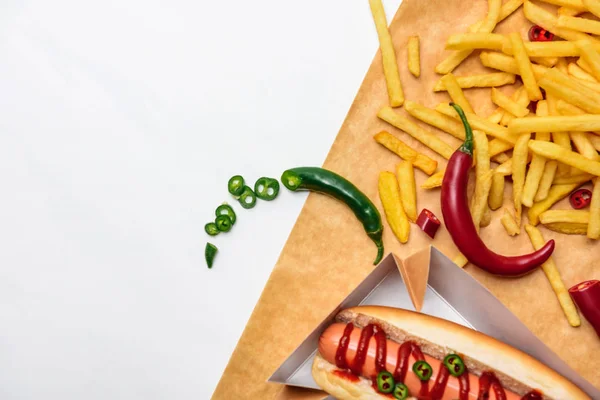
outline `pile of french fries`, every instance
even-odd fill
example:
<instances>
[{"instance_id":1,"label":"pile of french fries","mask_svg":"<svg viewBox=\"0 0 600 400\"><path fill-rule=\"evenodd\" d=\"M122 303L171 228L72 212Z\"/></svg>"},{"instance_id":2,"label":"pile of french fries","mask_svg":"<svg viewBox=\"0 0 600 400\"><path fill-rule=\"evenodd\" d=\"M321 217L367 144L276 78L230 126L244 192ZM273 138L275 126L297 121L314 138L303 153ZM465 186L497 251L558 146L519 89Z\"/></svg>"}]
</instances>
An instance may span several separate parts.
<instances>
[{"instance_id":1,"label":"pile of french fries","mask_svg":"<svg viewBox=\"0 0 600 400\"><path fill-rule=\"evenodd\" d=\"M470 210L477 228L490 224L492 211L503 208L499 219L509 236L519 235L523 226L534 248L541 248L545 242L538 227L540 223L548 229L565 234L585 235L592 240L600 240L600 36L600 0L540 0L560 7L554 11L528 0L488 0L489 9L485 18L468 28L467 32L453 34L447 39L446 48L452 52L436 66L435 71L442 76L434 85L433 91L446 91L451 101L461 106L474 130L475 152L474 162L476 182ZM377 113L378 118L409 135L445 159L449 159L457 147L446 142L443 137L416 124L412 117L463 141L464 129L455 110L446 102L432 108L404 98L395 52L380 0L369 0L379 36L384 69L390 102ZM377 142L398 155L404 160L398 168L396 181L398 201L394 202L380 190L385 210L402 209L395 217L402 220L402 243L408 241L409 222L416 218L416 194L413 166L430 176L421 187L426 190L441 187L445 169L428 155L418 152L387 131L374 135ZM525 42L519 33L502 34L494 33L497 24L519 9L531 23L553 33L557 39L547 42ZM580 319L554 263L551 258L542 266L571 325L579 327ZM551 208L579 187L591 182L594 188L589 210L557 210ZM490 115L478 115L464 94L464 90L490 87L490 99L498 108ZM482 65L496 71L484 74L456 76L451 72L476 50ZM408 43L408 70L418 78L421 70L418 52L418 38L411 37ZM512 206L503 207L506 178L512 179ZM391 181L390 173L381 173L380 188ZM461 268L468 262L460 253L454 260ZM500 86L515 85L513 94L508 96ZM402 105L410 117L405 117L393 109ZM518 74L522 83L516 83Z\"/></svg>"}]
</instances>

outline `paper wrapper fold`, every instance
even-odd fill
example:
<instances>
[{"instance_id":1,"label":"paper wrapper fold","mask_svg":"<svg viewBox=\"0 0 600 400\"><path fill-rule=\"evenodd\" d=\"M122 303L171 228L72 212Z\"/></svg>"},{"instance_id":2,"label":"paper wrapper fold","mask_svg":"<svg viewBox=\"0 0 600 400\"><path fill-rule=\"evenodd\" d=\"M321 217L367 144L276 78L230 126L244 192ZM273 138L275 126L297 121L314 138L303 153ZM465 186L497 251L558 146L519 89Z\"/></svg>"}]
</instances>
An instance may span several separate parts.
<instances>
[{"instance_id":1,"label":"paper wrapper fold","mask_svg":"<svg viewBox=\"0 0 600 400\"><path fill-rule=\"evenodd\" d=\"M345 205L325 196L310 194L212 398L226 400L235 398L262 399L276 398L282 386L265 383L269 376L346 295L371 271L376 248L352 213ZM445 93L432 93L432 87L441 77L434 72L435 66L449 53L443 50L448 34L464 31L487 14L487 1L466 2L458 0L404 0L390 27L397 54L406 98L430 107L450 100ZM578 329L569 325L543 272L539 270L519 279L501 279L469 265L465 269L498 297L535 334L575 370L594 385L600 388L600 356L600 341L586 320ZM416 149L437 160L441 170L447 162L406 134L379 120L375 114L388 100L380 55L378 51L323 167L343 175L370 197L382 212L377 190L378 173L384 170L393 172L399 158L375 142L372 136L385 129ZM557 243L554 258L567 287L588 279L600 279L600 244L578 235L562 235L542 228L545 240L554 239ZM433 244L452 259L458 252L443 224L433 241L413 224L409 243L402 246L384 221L384 242L387 253L392 252L402 258ZM531 252L533 248L525 232L510 238L500 223L502 208L494 212L490 226L481 229L481 236L491 249L502 254L515 255ZM421 78L413 78L406 66L406 45L410 35L419 35L421 40ZM465 95L479 115L488 116L494 110L489 89L468 89ZM496 33L519 31L525 38L530 25L520 10L498 26ZM418 211L426 207L441 219L439 190L418 190ZM475 53L453 72L457 76L486 72ZM322 394L295 389L284 389L279 398L322 398ZM512 210L511 188L507 181L504 205ZM439 137L457 148L459 141L437 130ZM416 171L417 187L427 178L421 171ZM555 208L568 208L564 200ZM501 88L508 95L513 88ZM436 129L418 123L428 130ZM396 110L406 116L403 109Z\"/></svg>"}]
</instances>

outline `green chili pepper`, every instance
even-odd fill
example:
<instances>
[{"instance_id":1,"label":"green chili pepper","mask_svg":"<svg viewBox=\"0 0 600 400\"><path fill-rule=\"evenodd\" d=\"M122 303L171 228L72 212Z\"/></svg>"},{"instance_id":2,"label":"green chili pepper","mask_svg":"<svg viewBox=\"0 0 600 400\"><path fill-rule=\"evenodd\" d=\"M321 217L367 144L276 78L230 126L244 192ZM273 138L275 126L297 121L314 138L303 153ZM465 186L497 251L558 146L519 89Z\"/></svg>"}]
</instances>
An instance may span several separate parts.
<instances>
[{"instance_id":1,"label":"green chili pepper","mask_svg":"<svg viewBox=\"0 0 600 400\"><path fill-rule=\"evenodd\" d=\"M224 232L229 232L231 229L232 225L233 225L229 216L225 215L221 215L216 218L215 222L217 227L219 231Z\"/></svg>"},{"instance_id":2,"label":"green chili pepper","mask_svg":"<svg viewBox=\"0 0 600 400\"><path fill-rule=\"evenodd\" d=\"M231 178L228 182L228 192L234 196L239 196L242 194L245 184L244 178L240 175L236 175Z\"/></svg>"},{"instance_id":3,"label":"green chili pepper","mask_svg":"<svg viewBox=\"0 0 600 400\"><path fill-rule=\"evenodd\" d=\"M445 357L443 362L445 366L446 366L448 370L453 376L458 377L462 375L465 371L465 365L462 359L459 355L454 354L450 354Z\"/></svg>"},{"instance_id":4,"label":"green chili pepper","mask_svg":"<svg viewBox=\"0 0 600 400\"><path fill-rule=\"evenodd\" d=\"M274 200L277 196L279 192L280 187L279 183L276 179L264 177L260 177L256 182L254 188L256 195L259 199L269 201Z\"/></svg>"},{"instance_id":5,"label":"green chili pepper","mask_svg":"<svg viewBox=\"0 0 600 400\"><path fill-rule=\"evenodd\" d=\"M238 200L241 206L246 209L250 209L254 207L256 204L256 196L255 194L250 187L244 185L242 193L240 195Z\"/></svg>"},{"instance_id":6,"label":"green chili pepper","mask_svg":"<svg viewBox=\"0 0 600 400\"><path fill-rule=\"evenodd\" d=\"M393 393L394 389L395 382L393 376L390 372L385 371L381 371L377 376L377 387L379 392L384 393Z\"/></svg>"},{"instance_id":7,"label":"green chili pepper","mask_svg":"<svg viewBox=\"0 0 600 400\"><path fill-rule=\"evenodd\" d=\"M218 206L215 212L217 218L218 217L222 215L226 215L231 219L231 223L232 227L235 224L236 220L236 215L232 207L226 203L221 204L223 205Z\"/></svg>"},{"instance_id":8,"label":"green chili pepper","mask_svg":"<svg viewBox=\"0 0 600 400\"><path fill-rule=\"evenodd\" d=\"M218 251L218 248L212 244L211 243L207 243L205 249L205 258L207 265L209 269L212 268L214 259Z\"/></svg>"},{"instance_id":9,"label":"green chili pepper","mask_svg":"<svg viewBox=\"0 0 600 400\"><path fill-rule=\"evenodd\" d=\"M370 201L368 197L364 194L350 182L344 178L330 171L321 168L311 167L302 167L285 171L282 176L281 180L284 186L292 191L301 190L309 190L329 195L343 202L351 208L357 218L361 221L366 232L373 242L377 245L378 251L374 264L378 264L382 259L384 249L382 239L382 235L383 227L380 214L374 204Z\"/></svg>"},{"instance_id":10,"label":"green chili pepper","mask_svg":"<svg viewBox=\"0 0 600 400\"><path fill-rule=\"evenodd\" d=\"M205 226L205 231L208 235L213 236L219 235L220 231L217 226L216 223L212 222L211 223L207 223Z\"/></svg>"},{"instance_id":11,"label":"green chili pepper","mask_svg":"<svg viewBox=\"0 0 600 400\"><path fill-rule=\"evenodd\" d=\"M417 376L421 381L428 381L431 377L433 373L432 367L425 361L417 361L413 366L412 370Z\"/></svg>"},{"instance_id":12,"label":"green chili pepper","mask_svg":"<svg viewBox=\"0 0 600 400\"><path fill-rule=\"evenodd\" d=\"M394 387L393 394L394 398L400 400L404 400L408 397L409 393L408 387L405 384L401 383L397 383Z\"/></svg>"}]
</instances>

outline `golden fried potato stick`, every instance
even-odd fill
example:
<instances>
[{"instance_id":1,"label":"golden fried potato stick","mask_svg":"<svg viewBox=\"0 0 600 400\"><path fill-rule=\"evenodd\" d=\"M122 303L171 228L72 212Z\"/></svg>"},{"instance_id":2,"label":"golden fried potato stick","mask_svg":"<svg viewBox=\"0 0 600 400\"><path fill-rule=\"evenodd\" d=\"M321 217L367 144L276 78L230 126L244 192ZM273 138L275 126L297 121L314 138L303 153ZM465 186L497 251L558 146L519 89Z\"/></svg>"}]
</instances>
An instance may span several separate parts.
<instances>
[{"instance_id":1,"label":"golden fried potato stick","mask_svg":"<svg viewBox=\"0 0 600 400\"><path fill-rule=\"evenodd\" d=\"M437 161L434 160L416 151L391 134L385 131L382 131L374 136L375 141L385 147L399 156L403 159L411 162L418 168L429 175L433 174L437 167Z\"/></svg>"},{"instance_id":2,"label":"golden fried potato stick","mask_svg":"<svg viewBox=\"0 0 600 400\"><path fill-rule=\"evenodd\" d=\"M566 7L560 7L557 12L558 15L561 16L563 15L568 16L576 16L582 13L583 11L578 10Z\"/></svg>"},{"instance_id":3,"label":"golden fried potato stick","mask_svg":"<svg viewBox=\"0 0 600 400\"><path fill-rule=\"evenodd\" d=\"M553 185L549 191L547 197L542 201L534 203L532 207L529 208L528 215L529 223L535 226L539 224L539 216L544 212L551 208L554 204L566 197L582 183L572 183L574 184L557 185Z\"/></svg>"},{"instance_id":4,"label":"golden fried potato stick","mask_svg":"<svg viewBox=\"0 0 600 400\"><path fill-rule=\"evenodd\" d=\"M560 131L562 132L552 132L552 141L562 147L568 150L571 150L571 145L570 138L568 132ZM559 116L560 114L557 110L557 105L558 101L557 97L550 93L547 93L546 95L548 107L548 111L550 116ZM556 172L556 176L564 176L570 174L570 167L566 165L559 163Z\"/></svg>"},{"instance_id":5,"label":"golden fried potato stick","mask_svg":"<svg viewBox=\"0 0 600 400\"><path fill-rule=\"evenodd\" d=\"M408 119L398 114L390 107L384 107L378 112L377 116L381 119L388 123L405 132L431 149L445 158L448 159L453 155L454 149L449 145L438 138L435 134L425 130Z\"/></svg>"},{"instance_id":6,"label":"golden fried potato stick","mask_svg":"<svg viewBox=\"0 0 600 400\"><path fill-rule=\"evenodd\" d=\"M600 156L590 140L587 133L583 132L571 132L570 137L576 149L580 154L589 159L596 161L600 161Z\"/></svg>"},{"instance_id":7,"label":"golden fried potato stick","mask_svg":"<svg viewBox=\"0 0 600 400\"><path fill-rule=\"evenodd\" d=\"M464 268L468 263L468 261L465 256L461 253L459 253L452 261L458 266L461 268Z\"/></svg>"},{"instance_id":8,"label":"golden fried potato stick","mask_svg":"<svg viewBox=\"0 0 600 400\"><path fill-rule=\"evenodd\" d=\"M475 114L470 104L466 98L458 81L455 76L451 72L441 78L440 82L441 82L450 97L454 103L458 104L464 111Z\"/></svg>"},{"instance_id":9,"label":"golden fried potato stick","mask_svg":"<svg viewBox=\"0 0 600 400\"><path fill-rule=\"evenodd\" d=\"M492 179L492 183L488 199L488 205L491 210L497 210L502 206L504 198L505 176L495 172Z\"/></svg>"},{"instance_id":10,"label":"golden fried potato stick","mask_svg":"<svg viewBox=\"0 0 600 400\"><path fill-rule=\"evenodd\" d=\"M540 215L540 222L547 228L554 231L565 234L571 234L586 235L590 218L590 212L583 210L548 210Z\"/></svg>"},{"instance_id":11,"label":"golden fried potato stick","mask_svg":"<svg viewBox=\"0 0 600 400\"><path fill-rule=\"evenodd\" d=\"M554 143L533 140L529 142L529 149L536 154L543 156L549 159L553 159L580 170L596 176L600 176L600 161L593 161L586 158L580 154L566 149Z\"/></svg>"},{"instance_id":12,"label":"golden fried potato stick","mask_svg":"<svg viewBox=\"0 0 600 400\"><path fill-rule=\"evenodd\" d=\"M548 79L577 91L588 98L596 101L600 101L600 93L592 89L588 86L589 82L583 82L572 77L567 74L569 73L564 73L556 69L549 69L547 73L545 74L544 79Z\"/></svg>"},{"instance_id":13,"label":"golden fried potato stick","mask_svg":"<svg viewBox=\"0 0 600 400\"><path fill-rule=\"evenodd\" d=\"M417 218L417 202L416 185L413 165L407 161L401 161L396 168L396 173L400 190L402 205L409 220L414 223Z\"/></svg>"},{"instance_id":14,"label":"golden fried potato stick","mask_svg":"<svg viewBox=\"0 0 600 400\"><path fill-rule=\"evenodd\" d=\"M544 77L538 82L540 87L544 89L546 93L559 99L567 100L578 107L579 107L592 114L600 113L600 104L593 99L584 95L579 91Z\"/></svg>"},{"instance_id":15,"label":"golden fried potato stick","mask_svg":"<svg viewBox=\"0 0 600 400\"><path fill-rule=\"evenodd\" d=\"M592 199L590 205L590 218L587 233L587 237L591 239L600 239L600 178L596 178L594 182L594 186L592 194Z\"/></svg>"},{"instance_id":16,"label":"golden fried potato stick","mask_svg":"<svg viewBox=\"0 0 600 400\"><path fill-rule=\"evenodd\" d=\"M493 162L494 161L500 164L504 163L510 160L512 158L505 153L501 153L494 157L492 157Z\"/></svg>"},{"instance_id":17,"label":"golden fried potato stick","mask_svg":"<svg viewBox=\"0 0 600 400\"><path fill-rule=\"evenodd\" d=\"M395 50L389 30L385 13L381 0L369 0L371 10L375 24L380 44L384 74L385 76L390 104L393 107L400 107L404 102L404 95L400 78L399 73Z\"/></svg>"},{"instance_id":18,"label":"golden fried potato stick","mask_svg":"<svg viewBox=\"0 0 600 400\"><path fill-rule=\"evenodd\" d=\"M519 234L520 232L520 228L517 224L515 220L512 216L507 208L503 208L503 215L500 220L502 224L509 236L514 236Z\"/></svg>"},{"instance_id":19,"label":"golden fried potato stick","mask_svg":"<svg viewBox=\"0 0 600 400\"><path fill-rule=\"evenodd\" d=\"M489 149L490 157L494 157L500 154L513 148L515 146L511 143L500 139L494 139L489 142Z\"/></svg>"},{"instance_id":20,"label":"golden fried potato stick","mask_svg":"<svg viewBox=\"0 0 600 400\"><path fill-rule=\"evenodd\" d=\"M586 81L593 82L598 82L592 75L588 73L576 64L574 63L569 63L568 68L568 70L569 74L575 78Z\"/></svg>"},{"instance_id":21,"label":"golden fried potato stick","mask_svg":"<svg viewBox=\"0 0 600 400\"><path fill-rule=\"evenodd\" d=\"M524 87L520 86L515 92L512 98L519 106L526 107L530 104L530 101ZM517 118L510 112L506 111L500 123L503 126L507 126L512 119Z\"/></svg>"},{"instance_id":22,"label":"golden fried potato stick","mask_svg":"<svg viewBox=\"0 0 600 400\"><path fill-rule=\"evenodd\" d=\"M528 207L532 206L543 174L545 169L546 160L544 157L534 154L532 158L525 182L522 199L522 204ZM548 116L548 109L546 100L538 102L536 115L541 116ZM536 133L536 140L546 141L550 141L550 133L546 132Z\"/></svg>"},{"instance_id":23,"label":"golden fried potato stick","mask_svg":"<svg viewBox=\"0 0 600 400\"><path fill-rule=\"evenodd\" d=\"M528 145L530 141L530 134L524 134L519 137L514 148L512 162L513 172L512 176L513 184L513 201L515 209L515 219L519 227L521 223L522 205L523 188L524 190L526 167L527 167Z\"/></svg>"},{"instance_id":24,"label":"golden fried potato stick","mask_svg":"<svg viewBox=\"0 0 600 400\"><path fill-rule=\"evenodd\" d=\"M503 109L500 107L498 107L491 115L487 117L487 120L492 123L497 124L499 124L503 117L505 113Z\"/></svg>"},{"instance_id":25,"label":"golden fried potato stick","mask_svg":"<svg viewBox=\"0 0 600 400\"><path fill-rule=\"evenodd\" d=\"M533 101L541 100L543 96L537 83L529 57L527 54L523 41L519 33L514 32L509 35L515 60L516 60L520 75L530 100Z\"/></svg>"},{"instance_id":26,"label":"golden fried potato stick","mask_svg":"<svg viewBox=\"0 0 600 400\"><path fill-rule=\"evenodd\" d=\"M479 26L473 26L469 28L469 32L492 33L500 19L502 4L502 0L488 0L488 13L486 17ZM472 50L464 50L460 51L454 52L435 67L435 72L442 75L450 73L467 58L472 52Z\"/></svg>"},{"instance_id":27,"label":"golden fried potato stick","mask_svg":"<svg viewBox=\"0 0 600 400\"><path fill-rule=\"evenodd\" d=\"M410 36L408 42L407 48L408 60L408 68L412 75L416 77L420 77L420 51L419 36Z\"/></svg>"},{"instance_id":28,"label":"golden fried potato stick","mask_svg":"<svg viewBox=\"0 0 600 400\"><path fill-rule=\"evenodd\" d=\"M581 184L591 180L596 176L590 174L584 173L579 173L581 174L577 174L561 177L555 177L553 184L555 185L568 184L577 183Z\"/></svg>"},{"instance_id":29,"label":"golden fried potato stick","mask_svg":"<svg viewBox=\"0 0 600 400\"><path fill-rule=\"evenodd\" d=\"M551 286L557 297L559 303L570 325L576 328L582 324L576 307L568 292L557 268L552 258L550 258L541 266ZM545 245L545 241L539 229L531 225L526 225L525 229L535 250L538 250Z\"/></svg>"},{"instance_id":30,"label":"golden fried potato stick","mask_svg":"<svg viewBox=\"0 0 600 400\"><path fill-rule=\"evenodd\" d=\"M600 1L598 0L583 0L583 3L587 10L593 14L598 17L600 17Z\"/></svg>"},{"instance_id":31,"label":"golden fried potato stick","mask_svg":"<svg viewBox=\"0 0 600 400\"><path fill-rule=\"evenodd\" d=\"M431 189L439 187L441 187L443 180L445 172L445 169L444 169L432 175L427 179L425 180L421 186L422 189Z\"/></svg>"},{"instance_id":32,"label":"golden fried potato stick","mask_svg":"<svg viewBox=\"0 0 600 400\"><path fill-rule=\"evenodd\" d=\"M520 8L524 1L525 0L507 0L502 6L500 10L500 15L499 15L497 23L499 23L505 19L513 13ZM469 27L468 32L479 32L479 29L483 24L485 20L481 20ZM492 32L493 30L489 31Z\"/></svg>"},{"instance_id":33,"label":"golden fried potato stick","mask_svg":"<svg viewBox=\"0 0 600 400\"><path fill-rule=\"evenodd\" d=\"M558 63L559 59L558 57L531 57L530 55L530 61L532 64L535 63L549 68L553 67Z\"/></svg>"},{"instance_id":34,"label":"golden fried potato stick","mask_svg":"<svg viewBox=\"0 0 600 400\"><path fill-rule=\"evenodd\" d=\"M581 131L587 132L590 131L600 131L600 115L596 115L586 114L587 115L569 116L556 116L529 118L517 118L511 121L508 127L510 134L516 134L538 132L558 132Z\"/></svg>"},{"instance_id":35,"label":"golden fried potato stick","mask_svg":"<svg viewBox=\"0 0 600 400\"><path fill-rule=\"evenodd\" d=\"M517 117L524 117L530 113L529 109L521 105L504 94L494 87L493 87L491 91L491 99L494 104L501 107L505 110L509 112L513 115Z\"/></svg>"},{"instance_id":36,"label":"golden fried potato stick","mask_svg":"<svg viewBox=\"0 0 600 400\"><path fill-rule=\"evenodd\" d=\"M515 75L502 72L497 72L495 73L481 74L456 77L456 80L460 88L467 89L471 88L494 87L502 86L512 84L515 82ZM443 81L440 79L435 85L433 91L438 92L447 90Z\"/></svg>"},{"instance_id":37,"label":"golden fried potato stick","mask_svg":"<svg viewBox=\"0 0 600 400\"><path fill-rule=\"evenodd\" d=\"M518 68L517 63L514 58L505 54L496 52L482 52L480 55L480 60L484 66L512 74L519 74L520 72ZM540 79L549 69L545 67L537 64L532 64L532 68L536 79Z\"/></svg>"},{"instance_id":38,"label":"golden fried potato stick","mask_svg":"<svg viewBox=\"0 0 600 400\"><path fill-rule=\"evenodd\" d=\"M507 176L512 175L512 168L513 160L511 157L510 159L500 165L495 169L495 173L503 176Z\"/></svg>"},{"instance_id":39,"label":"golden fried potato stick","mask_svg":"<svg viewBox=\"0 0 600 400\"><path fill-rule=\"evenodd\" d=\"M586 11L586 8L583 3L582 0L540 0L542 1L551 4L559 6L566 7L573 9L582 11Z\"/></svg>"},{"instance_id":40,"label":"golden fried potato stick","mask_svg":"<svg viewBox=\"0 0 600 400\"><path fill-rule=\"evenodd\" d=\"M380 198L390 228L401 243L405 243L408 241L410 233L410 224L402 205L401 197L396 176L390 172L385 171L380 173L378 186Z\"/></svg>"},{"instance_id":41,"label":"golden fried potato stick","mask_svg":"<svg viewBox=\"0 0 600 400\"><path fill-rule=\"evenodd\" d=\"M480 223L480 227L484 227L489 226L491 222L492 216L490 208L486 206L484 212L483 216Z\"/></svg>"},{"instance_id":42,"label":"golden fried potato stick","mask_svg":"<svg viewBox=\"0 0 600 400\"><path fill-rule=\"evenodd\" d=\"M588 133L588 138L593 147L599 152L600 152L600 136L590 133L589 135Z\"/></svg>"},{"instance_id":43,"label":"golden fried potato stick","mask_svg":"<svg viewBox=\"0 0 600 400\"><path fill-rule=\"evenodd\" d=\"M487 33L462 33L458 34L454 34L449 37L446 43L446 50L470 50L479 49L502 50L507 41L507 37L501 34Z\"/></svg>"},{"instance_id":44,"label":"golden fried potato stick","mask_svg":"<svg viewBox=\"0 0 600 400\"><path fill-rule=\"evenodd\" d=\"M474 129L473 133L475 152L474 156L476 161L475 172L476 179L474 195L471 202L471 212L474 224L478 231L486 208L487 208L488 198L492 183L493 173L490 169L489 145L487 137L483 132Z\"/></svg>"},{"instance_id":45,"label":"golden fried potato stick","mask_svg":"<svg viewBox=\"0 0 600 400\"><path fill-rule=\"evenodd\" d=\"M581 57L589 67L591 69L590 73L598 80L600 80L600 55L589 40L581 40L576 42L576 44L580 51Z\"/></svg>"},{"instance_id":46,"label":"golden fried potato stick","mask_svg":"<svg viewBox=\"0 0 600 400\"><path fill-rule=\"evenodd\" d=\"M538 59L543 58L551 58L553 66L558 63L558 57L576 57L580 55L580 51L577 47L574 42L562 41L554 41L552 42L526 42L524 43L526 51L529 57ZM505 41L501 50L504 53L508 55L513 55L512 43L508 40Z\"/></svg>"},{"instance_id":47,"label":"golden fried potato stick","mask_svg":"<svg viewBox=\"0 0 600 400\"><path fill-rule=\"evenodd\" d=\"M404 106L405 109L411 116L439 129L463 141L465 140L465 134L464 127L461 122L453 118L443 114L435 110L425 107L418 103L408 100L407 100Z\"/></svg>"},{"instance_id":48,"label":"golden fried potato stick","mask_svg":"<svg viewBox=\"0 0 600 400\"><path fill-rule=\"evenodd\" d=\"M558 165L558 161L552 160L546 162L544 171L540 180L538 190L534 198L534 202L539 202L547 198L550 189L553 183L554 177L555 177Z\"/></svg>"},{"instance_id":49,"label":"golden fried potato stick","mask_svg":"<svg viewBox=\"0 0 600 400\"><path fill-rule=\"evenodd\" d=\"M585 71L589 73L591 73L591 68L587 63L587 62L580 57L576 62L576 64L582 68Z\"/></svg>"},{"instance_id":50,"label":"golden fried potato stick","mask_svg":"<svg viewBox=\"0 0 600 400\"><path fill-rule=\"evenodd\" d=\"M561 28L566 28L581 32L599 35L600 33L600 22L584 18L575 17L562 15L563 16L559 16L557 26Z\"/></svg>"}]
</instances>

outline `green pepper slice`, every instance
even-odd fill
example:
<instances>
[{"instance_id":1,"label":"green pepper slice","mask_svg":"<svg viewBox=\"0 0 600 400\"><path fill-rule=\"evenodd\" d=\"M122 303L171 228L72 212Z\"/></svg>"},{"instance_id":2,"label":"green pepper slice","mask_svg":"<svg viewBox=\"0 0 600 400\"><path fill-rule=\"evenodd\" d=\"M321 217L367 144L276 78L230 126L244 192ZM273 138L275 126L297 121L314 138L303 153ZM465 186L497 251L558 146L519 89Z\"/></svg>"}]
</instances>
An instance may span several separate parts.
<instances>
[{"instance_id":1,"label":"green pepper slice","mask_svg":"<svg viewBox=\"0 0 600 400\"><path fill-rule=\"evenodd\" d=\"M417 361L413 366L412 370L417 376L421 381L428 381L431 377L433 373L432 367L425 361Z\"/></svg>"},{"instance_id":2,"label":"green pepper slice","mask_svg":"<svg viewBox=\"0 0 600 400\"><path fill-rule=\"evenodd\" d=\"M462 375L465 371L465 365L462 359L459 355L455 354L450 354L445 357L443 362L446 367L452 376L458 377Z\"/></svg>"},{"instance_id":3,"label":"green pepper slice","mask_svg":"<svg viewBox=\"0 0 600 400\"><path fill-rule=\"evenodd\" d=\"M254 207L256 204L256 199L257 199L255 194L250 187L246 186L245 185L242 192L240 195L238 200L241 206L246 209L250 209Z\"/></svg>"},{"instance_id":4,"label":"green pepper slice","mask_svg":"<svg viewBox=\"0 0 600 400\"><path fill-rule=\"evenodd\" d=\"M210 243L207 243L205 249L205 258L207 265L209 269L213 266L214 259L218 251L218 248L214 245Z\"/></svg>"},{"instance_id":5,"label":"green pepper slice","mask_svg":"<svg viewBox=\"0 0 600 400\"><path fill-rule=\"evenodd\" d=\"M217 218L218 216L224 215L228 216L231 220L231 224L232 226L235 224L236 220L236 215L232 207L226 203L221 204L223 205L218 206L215 212Z\"/></svg>"},{"instance_id":6,"label":"green pepper slice","mask_svg":"<svg viewBox=\"0 0 600 400\"><path fill-rule=\"evenodd\" d=\"M377 376L377 387L379 392L384 393L393 393L394 389L395 382L393 376L390 372L386 371L381 371Z\"/></svg>"},{"instance_id":7,"label":"green pepper slice","mask_svg":"<svg viewBox=\"0 0 600 400\"><path fill-rule=\"evenodd\" d=\"M399 382L394 387L393 394L394 398L400 400L404 400L408 397L409 393L408 387L404 384Z\"/></svg>"},{"instance_id":8,"label":"green pepper slice","mask_svg":"<svg viewBox=\"0 0 600 400\"><path fill-rule=\"evenodd\" d=\"M211 223L207 223L205 226L205 231L208 235L213 236L219 235L220 231L217 226L216 223L212 222Z\"/></svg>"},{"instance_id":9,"label":"green pepper slice","mask_svg":"<svg viewBox=\"0 0 600 400\"><path fill-rule=\"evenodd\" d=\"M228 192L234 196L239 196L242 194L245 184L244 178L240 175L236 175L232 177L231 177L228 182Z\"/></svg>"},{"instance_id":10,"label":"green pepper slice","mask_svg":"<svg viewBox=\"0 0 600 400\"><path fill-rule=\"evenodd\" d=\"M276 179L265 177L260 177L256 182L254 188L256 195L259 199L267 201L271 201L275 199L279 192L280 187L279 183Z\"/></svg>"},{"instance_id":11,"label":"green pepper slice","mask_svg":"<svg viewBox=\"0 0 600 400\"><path fill-rule=\"evenodd\" d=\"M232 226L233 225L229 216L225 215L221 215L216 218L215 222L217 227L219 231L224 232L228 232L231 230Z\"/></svg>"}]
</instances>

